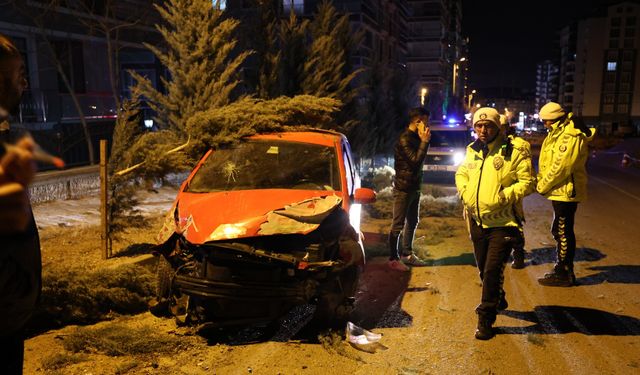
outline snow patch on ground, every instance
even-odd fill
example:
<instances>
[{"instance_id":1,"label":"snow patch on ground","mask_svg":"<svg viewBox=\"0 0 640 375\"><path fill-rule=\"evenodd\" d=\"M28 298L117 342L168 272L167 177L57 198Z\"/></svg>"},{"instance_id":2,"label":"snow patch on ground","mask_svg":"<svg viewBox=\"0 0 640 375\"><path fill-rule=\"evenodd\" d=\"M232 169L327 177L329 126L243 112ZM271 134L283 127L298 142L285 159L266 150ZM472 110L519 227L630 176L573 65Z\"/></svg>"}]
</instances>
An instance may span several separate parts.
<instances>
[{"instance_id":1,"label":"snow patch on ground","mask_svg":"<svg viewBox=\"0 0 640 375\"><path fill-rule=\"evenodd\" d=\"M60 200L47 202L34 205L33 210L37 225L41 229L52 226L98 225L100 222L100 199L98 194L92 196L69 200ZM177 194L177 187L161 187L155 192L144 191L140 193L140 203L138 207L144 216L149 216L163 213L170 209L171 205Z\"/></svg>"}]
</instances>

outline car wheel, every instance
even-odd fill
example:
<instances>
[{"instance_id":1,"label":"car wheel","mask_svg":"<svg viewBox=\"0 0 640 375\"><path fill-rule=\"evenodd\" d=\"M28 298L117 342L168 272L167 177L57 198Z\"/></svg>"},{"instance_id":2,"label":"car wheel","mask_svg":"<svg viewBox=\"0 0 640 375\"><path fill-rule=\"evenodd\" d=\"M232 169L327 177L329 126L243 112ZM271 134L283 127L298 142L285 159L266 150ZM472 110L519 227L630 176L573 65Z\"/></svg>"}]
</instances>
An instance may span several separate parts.
<instances>
[{"instance_id":1,"label":"car wheel","mask_svg":"<svg viewBox=\"0 0 640 375\"><path fill-rule=\"evenodd\" d=\"M319 295L313 319L314 323L323 327L340 328L344 326L348 320L353 310L354 295L356 290L360 272L359 266L350 266L328 280Z\"/></svg>"},{"instance_id":2,"label":"car wheel","mask_svg":"<svg viewBox=\"0 0 640 375\"><path fill-rule=\"evenodd\" d=\"M156 316L161 317L170 315L170 302L171 286L173 271L171 265L164 256L159 255L156 270L156 275L155 296L149 301L148 305L151 313Z\"/></svg>"},{"instance_id":3,"label":"car wheel","mask_svg":"<svg viewBox=\"0 0 640 375\"><path fill-rule=\"evenodd\" d=\"M173 270L171 265L167 259L163 255L159 255L158 259L156 271L156 296L159 300L168 299L170 295L171 291L171 286L173 274Z\"/></svg>"}]
</instances>

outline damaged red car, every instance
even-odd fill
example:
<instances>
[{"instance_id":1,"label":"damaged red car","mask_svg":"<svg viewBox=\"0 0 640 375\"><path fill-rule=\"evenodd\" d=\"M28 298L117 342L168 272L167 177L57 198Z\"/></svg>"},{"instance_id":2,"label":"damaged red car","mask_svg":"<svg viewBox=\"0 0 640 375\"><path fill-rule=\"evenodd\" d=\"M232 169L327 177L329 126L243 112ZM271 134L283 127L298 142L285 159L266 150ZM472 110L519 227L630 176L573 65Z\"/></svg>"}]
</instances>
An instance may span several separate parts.
<instances>
[{"instance_id":1,"label":"damaged red car","mask_svg":"<svg viewBox=\"0 0 640 375\"><path fill-rule=\"evenodd\" d=\"M336 324L346 319L352 307L360 273L365 261L359 226L361 204L375 202L375 192L361 187L347 140L341 133L321 130L253 135L236 144L207 152L182 185L159 235L156 306L165 306L181 322L193 324L203 323L224 326L275 321L294 306L309 303L316 304L315 319L323 324Z\"/></svg>"}]
</instances>

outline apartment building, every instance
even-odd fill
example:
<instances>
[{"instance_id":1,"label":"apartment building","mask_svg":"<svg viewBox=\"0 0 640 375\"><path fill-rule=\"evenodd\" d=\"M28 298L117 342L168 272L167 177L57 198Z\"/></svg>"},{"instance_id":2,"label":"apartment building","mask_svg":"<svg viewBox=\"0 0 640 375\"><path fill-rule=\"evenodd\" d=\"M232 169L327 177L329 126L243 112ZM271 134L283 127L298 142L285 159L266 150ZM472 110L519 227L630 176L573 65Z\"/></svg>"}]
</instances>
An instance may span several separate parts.
<instances>
[{"instance_id":1,"label":"apartment building","mask_svg":"<svg viewBox=\"0 0 640 375\"><path fill-rule=\"evenodd\" d=\"M64 1L54 6L48 2L25 0L2 3L0 7L0 32L12 38L24 56L29 86L21 105L19 113L12 126L29 130L41 145L50 151L63 156L69 165L85 164L89 160L80 119L81 114L86 120L95 150L99 150L98 145L99 139L111 137L116 115L115 97L126 97L132 81L128 71L134 70L146 75L154 82L159 82L163 69L152 53L142 46L142 41L151 41L158 36L153 26L157 19L150 0L122 0L112 4L106 2L78 3L74 6L66 6ZM106 32L107 28L113 30L108 41ZM109 42L113 46L110 54L107 46Z\"/></svg>"},{"instance_id":2,"label":"apartment building","mask_svg":"<svg viewBox=\"0 0 640 375\"><path fill-rule=\"evenodd\" d=\"M622 135L640 134L640 63L639 59L640 43L640 6L637 2L623 1L609 6L600 14L583 19L563 29L561 40L560 80L559 91L561 103L574 112L584 117L588 124L596 126L604 133Z\"/></svg>"},{"instance_id":3,"label":"apartment building","mask_svg":"<svg viewBox=\"0 0 640 375\"><path fill-rule=\"evenodd\" d=\"M549 59L537 64L536 75L535 102L534 112L538 113L541 107L548 102L553 101L558 103L558 87L559 69L557 65Z\"/></svg>"}]
</instances>

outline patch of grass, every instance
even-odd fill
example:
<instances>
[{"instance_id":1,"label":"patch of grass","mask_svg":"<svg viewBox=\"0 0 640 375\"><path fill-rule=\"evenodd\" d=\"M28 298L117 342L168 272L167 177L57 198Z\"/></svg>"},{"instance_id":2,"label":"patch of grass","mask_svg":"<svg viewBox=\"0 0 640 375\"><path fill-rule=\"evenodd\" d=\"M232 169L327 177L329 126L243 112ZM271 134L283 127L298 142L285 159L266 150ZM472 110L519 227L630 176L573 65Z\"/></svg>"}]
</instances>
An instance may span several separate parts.
<instances>
[{"instance_id":1,"label":"patch of grass","mask_svg":"<svg viewBox=\"0 0 640 375\"><path fill-rule=\"evenodd\" d=\"M456 195L452 195L441 197L433 197L429 195L426 195L421 198L421 215L433 217L462 217L462 204Z\"/></svg>"},{"instance_id":2,"label":"patch of grass","mask_svg":"<svg viewBox=\"0 0 640 375\"><path fill-rule=\"evenodd\" d=\"M421 216L434 217L459 217L462 213L462 204L456 195L447 195L446 191L438 187L426 186L427 193L423 192L421 197L420 212ZM387 188L378 192L376 201L372 204L364 206L365 211L371 218L380 219L388 219L392 218L393 210L393 197L391 188Z\"/></svg>"},{"instance_id":3,"label":"patch of grass","mask_svg":"<svg viewBox=\"0 0 640 375\"><path fill-rule=\"evenodd\" d=\"M50 325L57 326L73 324L87 324L107 319L114 314L131 314L143 312L147 309L147 300L154 294L154 276L148 269L135 265L124 265L119 267L101 269L91 272L79 267L74 268L50 267L43 270L43 286L40 312L41 320L46 319Z\"/></svg>"},{"instance_id":4,"label":"patch of grass","mask_svg":"<svg viewBox=\"0 0 640 375\"><path fill-rule=\"evenodd\" d=\"M115 373L116 375L125 374L129 373L129 371L137 367L140 363L139 361L133 360L129 360L124 363L117 365L115 369Z\"/></svg>"},{"instance_id":5,"label":"patch of grass","mask_svg":"<svg viewBox=\"0 0 640 375\"><path fill-rule=\"evenodd\" d=\"M441 187L434 185L423 185L421 191L423 196L430 196L434 198L438 198L451 196L451 194Z\"/></svg>"},{"instance_id":6,"label":"patch of grass","mask_svg":"<svg viewBox=\"0 0 640 375\"><path fill-rule=\"evenodd\" d=\"M69 365L78 363L90 360L86 355L82 354L57 353L43 359L41 363L44 370L48 373L52 372L52 371L61 369Z\"/></svg>"},{"instance_id":7,"label":"patch of grass","mask_svg":"<svg viewBox=\"0 0 640 375\"><path fill-rule=\"evenodd\" d=\"M100 352L110 356L154 354L169 353L173 352L181 346L181 342L179 338L160 335L154 327L149 326L133 327L120 323L114 323L99 328L85 327L79 327L66 336L63 343L64 348L69 351L75 353L79 353Z\"/></svg>"},{"instance_id":8,"label":"patch of grass","mask_svg":"<svg viewBox=\"0 0 640 375\"><path fill-rule=\"evenodd\" d=\"M543 347L545 346L545 340L539 335L531 333L528 333L527 336L527 341L535 345Z\"/></svg>"}]
</instances>

